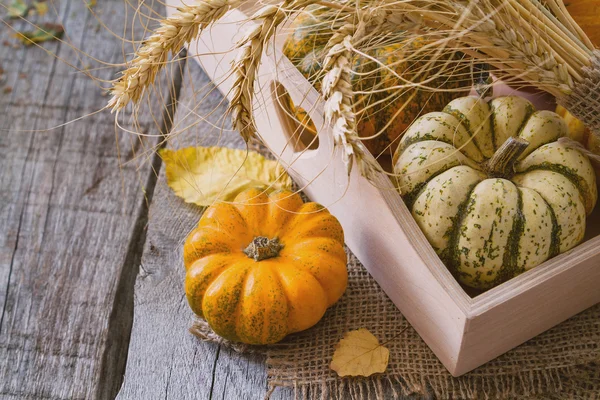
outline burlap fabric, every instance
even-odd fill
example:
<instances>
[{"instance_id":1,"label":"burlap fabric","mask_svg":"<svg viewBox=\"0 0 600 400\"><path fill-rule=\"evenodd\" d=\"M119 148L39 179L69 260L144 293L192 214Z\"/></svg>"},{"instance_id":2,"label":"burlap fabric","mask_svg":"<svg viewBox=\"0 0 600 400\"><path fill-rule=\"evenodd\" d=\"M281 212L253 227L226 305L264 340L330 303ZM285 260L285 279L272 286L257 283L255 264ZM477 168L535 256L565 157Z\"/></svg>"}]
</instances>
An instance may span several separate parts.
<instances>
[{"instance_id":1,"label":"burlap fabric","mask_svg":"<svg viewBox=\"0 0 600 400\"><path fill-rule=\"evenodd\" d=\"M600 136L600 50L595 50L591 60L592 62L591 66L582 71L584 79L580 82L576 83L572 94L568 96L557 98L557 102L579 119L596 134Z\"/></svg>"},{"instance_id":2,"label":"burlap fabric","mask_svg":"<svg viewBox=\"0 0 600 400\"><path fill-rule=\"evenodd\" d=\"M479 368L459 378L453 378L355 257L349 252L349 284L346 293L336 305L329 309L321 322L307 331L292 335L279 344L262 347L244 346L223 341L213 333L203 320L195 321L191 331L204 340L219 341L240 351L257 351L266 353L269 387L285 386L294 387L298 399L386 399L412 394L417 398L435 396L440 399L529 398L600 398L600 305L595 306ZM390 351L390 364L384 374L368 378L356 379L340 378L328 368L336 344L347 331L367 327Z\"/></svg>"}]
</instances>

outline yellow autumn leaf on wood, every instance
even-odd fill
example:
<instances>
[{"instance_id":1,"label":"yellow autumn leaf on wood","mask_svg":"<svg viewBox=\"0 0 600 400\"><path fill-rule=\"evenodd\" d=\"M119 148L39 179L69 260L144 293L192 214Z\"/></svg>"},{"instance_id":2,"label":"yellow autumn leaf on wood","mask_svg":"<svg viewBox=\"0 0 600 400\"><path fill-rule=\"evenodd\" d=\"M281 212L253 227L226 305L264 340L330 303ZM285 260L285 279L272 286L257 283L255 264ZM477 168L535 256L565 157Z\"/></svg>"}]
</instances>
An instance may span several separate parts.
<instances>
[{"instance_id":1,"label":"yellow autumn leaf on wood","mask_svg":"<svg viewBox=\"0 0 600 400\"><path fill-rule=\"evenodd\" d=\"M203 206L208 206L217 200L230 201L239 193L250 187L262 187L272 189L291 189L292 181L283 168L278 162L267 159L255 152L217 147L189 147L177 150L163 149L158 152L166 165L166 176L167 182L176 195L182 198L187 202Z\"/></svg>"},{"instance_id":2,"label":"yellow autumn leaf on wood","mask_svg":"<svg viewBox=\"0 0 600 400\"><path fill-rule=\"evenodd\" d=\"M39 16L43 16L47 14L48 10L48 4L45 2L47 1L34 1L33 6Z\"/></svg>"},{"instance_id":3,"label":"yellow autumn leaf on wood","mask_svg":"<svg viewBox=\"0 0 600 400\"><path fill-rule=\"evenodd\" d=\"M389 359L389 350L380 344L377 338L366 329L362 328L361 329L347 332L337 345L330 366L332 370L336 371L339 376L369 376L375 373L381 373L385 371L387 367Z\"/></svg>"}]
</instances>

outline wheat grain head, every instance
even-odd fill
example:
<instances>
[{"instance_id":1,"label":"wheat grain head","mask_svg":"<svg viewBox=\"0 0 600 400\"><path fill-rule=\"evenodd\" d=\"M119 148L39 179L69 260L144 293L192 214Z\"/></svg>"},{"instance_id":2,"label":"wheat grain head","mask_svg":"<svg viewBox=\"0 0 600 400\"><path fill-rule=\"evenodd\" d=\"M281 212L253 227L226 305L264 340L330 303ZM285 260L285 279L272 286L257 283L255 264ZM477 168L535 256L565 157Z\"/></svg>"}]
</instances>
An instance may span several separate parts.
<instances>
[{"instance_id":1,"label":"wheat grain head","mask_svg":"<svg viewBox=\"0 0 600 400\"><path fill-rule=\"evenodd\" d=\"M167 62L170 54L175 54L198 36L199 32L218 20L230 9L238 6L243 1L239 0L198 0L197 4L191 5L182 5L174 15L161 21L160 25L135 53L135 57L128 63L128 68L122 72L122 76L114 82L111 91L112 96L108 103L108 107L114 112L123 108L130 102L137 103L147 87L153 83L157 75Z\"/></svg>"}]
</instances>

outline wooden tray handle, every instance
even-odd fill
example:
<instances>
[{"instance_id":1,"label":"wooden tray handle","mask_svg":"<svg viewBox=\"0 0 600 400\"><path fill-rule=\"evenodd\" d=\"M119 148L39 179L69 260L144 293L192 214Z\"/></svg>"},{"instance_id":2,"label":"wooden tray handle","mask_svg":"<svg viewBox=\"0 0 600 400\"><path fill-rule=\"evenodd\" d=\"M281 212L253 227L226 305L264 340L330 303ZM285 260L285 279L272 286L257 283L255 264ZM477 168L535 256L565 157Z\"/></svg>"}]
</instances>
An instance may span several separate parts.
<instances>
[{"instance_id":1,"label":"wooden tray handle","mask_svg":"<svg viewBox=\"0 0 600 400\"><path fill-rule=\"evenodd\" d=\"M333 157L334 146L331 128L322 115L323 101L319 94L285 56L278 50L269 49L265 55L258 71L257 90L254 101L254 117L257 129L262 139L283 162L293 168L294 164L301 163L310 163L315 167L325 168L328 162L332 162L338 157ZM287 92L294 104L304 108L316 127L318 140L313 139L312 144L318 143L317 149L309 149L305 146L307 139L303 144L298 140L301 130L292 120L292 116L285 109L284 96Z\"/></svg>"}]
</instances>

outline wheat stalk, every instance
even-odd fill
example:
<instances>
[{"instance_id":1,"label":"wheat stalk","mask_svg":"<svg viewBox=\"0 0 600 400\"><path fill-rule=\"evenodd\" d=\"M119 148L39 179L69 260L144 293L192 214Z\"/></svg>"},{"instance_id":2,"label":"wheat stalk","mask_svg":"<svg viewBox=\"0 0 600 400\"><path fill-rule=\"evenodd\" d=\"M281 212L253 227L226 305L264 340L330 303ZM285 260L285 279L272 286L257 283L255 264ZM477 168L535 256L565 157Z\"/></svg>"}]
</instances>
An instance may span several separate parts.
<instances>
[{"instance_id":1,"label":"wheat stalk","mask_svg":"<svg viewBox=\"0 0 600 400\"><path fill-rule=\"evenodd\" d=\"M332 130L335 145L342 149L343 160L347 167L348 174L350 174L354 161L358 164L361 174L370 179L374 178L374 172L383 172L381 166L368 152L362 141L373 137L361 138L357 131L357 116L355 111L354 94L351 79L352 72L351 63L354 54L359 54L379 63L379 61L356 49L364 43L368 43L374 34L381 37L381 33L395 29L401 26L403 30L413 29L420 24L419 17L413 14L408 14L399 18L386 13L384 9L375 9L364 12L360 11L354 17L347 20L356 22L348 22L335 31L325 48L327 50L322 71L324 75L322 86L322 94L325 101L324 110L325 118L332 126Z\"/></svg>"},{"instance_id":2,"label":"wheat stalk","mask_svg":"<svg viewBox=\"0 0 600 400\"><path fill-rule=\"evenodd\" d=\"M341 149L343 158L349 175L356 159L362 174L370 178L373 171L381 171L379 164L370 157L358 134L353 102L354 95L351 80L351 64L353 44L360 42L365 37L368 24L381 24L384 16L380 13L365 14L355 17L356 22L351 20L336 30L326 46L327 51L323 67L322 95L325 101L324 110L326 121L332 125L332 131L335 145Z\"/></svg>"},{"instance_id":3,"label":"wheat stalk","mask_svg":"<svg viewBox=\"0 0 600 400\"><path fill-rule=\"evenodd\" d=\"M315 0L285 0L279 6L271 5L265 6L252 16L251 20L259 22L249 30L237 45L238 53L232 67L232 71L234 79L228 111L231 115L233 129L239 131L244 140L248 142L256 136L256 129L253 122L252 113L252 105L256 78L264 47L273 36L278 26L284 21L288 13L295 12L316 2Z\"/></svg>"},{"instance_id":4,"label":"wheat stalk","mask_svg":"<svg viewBox=\"0 0 600 400\"><path fill-rule=\"evenodd\" d=\"M532 85L555 96L559 102L600 136L600 50L595 49L585 34L568 13L561 0L440 0L423 1L419 0L372 0L362 8L388 13L388 23L381 26L379 34L383 35L403 28L398 24L394 27L395 22L410 14L419 14L423 21L419 32L407 32L408 39L426 35L429 44L409 54L405 54L402 61L408 62L429 57L434 60L443 52L462 52L481 62L497 67L493 74L504 80ZM448 74L443 68L436 73L428 75L428 80L433 81L437 78L455 79L452 73ZM399 78L406 83L404 87L420 88L424 84L412 76L412 82ZM344 9L344 14L358 14L357 10ZM428 88L434 92L437 88Z\"/></svg>"},{"instance_id":5,"label":"wheat stalk","mask_svg":"<svg viewBox=\"0 0 600 400\"><path fill-rule=\"evenodd\" d=\"M450 49L454 47L497 68L497 73L515 76L558 97L571 95L576 84L583 80L582 69L590 64L593 49L586 45L589 41L580 29L576 30L577 36L559 21L567 22L570 27L576 26L567 12L554 17L549 10L535 0L522 1L512 0L493 0L432 2L426 9L416 0L410 0L403 2L390 4L388 9L392 14L401 15L410 12L421 12L425 24L441 38L430 46L439 49L440 45ZM554 13L560 13L563 8L557 6L550 0Z\"/></svg>"},{"instance_id":6,"label":"wheat stalk","mask_svg":"<svg viewBox=\"0 0 600 400\"><path fill-rule=\"evenodd\" d=\"M148 86L152 85L157 75L167 62L169 54L175 54L198 36L199 32L218 20L229 10L238 6L243 0L197 0L197 4L191 5L182 5L174 15L161 21L160 25L135 53L135 57L130 61L127 69L122 72L122 76L114 82L111 92L112 96L108 103L113 112L122 109L131 101L137 103Z\"/></svg>"},{"instance_id":7,"label":"wheat stalk","mask_svg":"<svg viewBox=\"0 0 600 400\"><path fill-rule=\"evenodd\" d=\"M525 82L551 93L575 115L600 135L600 52L594 50L589 40L568 14L560 0L548 0L544 3L534 0L433 0L426 2L418 0L375 0L361 3L363 9L349 8L343 10L345 20L358 20L361 13L377 11L387 14L386 23L379 26L379 34L384 35L404 28L404 20L410 15L419 15L422 20L419 32L407 31L407 39L426 34L429 43L416 51L406 55L402 61L417 60L428 57L435 61L443 51L460 51L496 67L495 74L501 78ZM360 54L360 46L348 37L330 50L343 57L333 63L326 82L336 82L341 89L336 92L325 85L323 94L327 100L325 112L334 123L334 133L336 140L345 150L345 160L362 155L357 145L356 126L351 105L351 86L344 79L344 70L349 70L350 49ZM433 74L424 70L430 66L425 64L423 73L427 73L429 81L444 77L448 70L443 68ZM400 80L406 83L403 87L422 88L424 83L412 76L412 83L399 75Z\"/></svg>"},{"instance_id":8,"label":"wheat stalk","mask_svg":"<svg viewBox=\"0 0 600 400\"><path fill-rule=\"evenodd\" d=\"M433 60L421 67L421 71L408 77L397 76L402 85L394 89L423 88L438 78L457 79L455 70L435 67L433 63L443 53L459 51L474 58L463 62L472 63L474 59L497 67L495 74L504 79L531 84L554 95L573 114L600 135L600 53L568 14L561 0L282 0L280 4L265 6L250 19L257 22L237 45L238 55L232 66L234 81L229 109L233 124L246 141L257 136L252 117L253 99L258 68L266 45L281 24L293 13L315 3L336 10L326 16L335 32L325 49L327 55L322 72L323 80L322 93L325 100L325 116L332 126L336 147L341 148L349 173L356 160L362 173L367 176L381 167L367 152L357 132L356 105L351 80L351 61L353 54L366 54L366 48L383 41L370 39L391 36L401 30L406 31L406 42L425 34L427 44L402 56L398 63L414 60ZM114 83L109 105L114 111L122 108L131 101L137 102L170 56L196 37L200 31L220 18L227 10L240 4L242 0L199 0L199 4L181 7L177 14L162 21L160 27L142 45L120 79ZM396 74L392 67L378 61L381 67ZM373 94L390 88L372 88ZM364 99L370 91L358 91ZM427 87L433 93L437 87ZM343 20L342 26L333 24ZM427 76L425 81L419 75Z\"/></svg>"}]
</instances>

